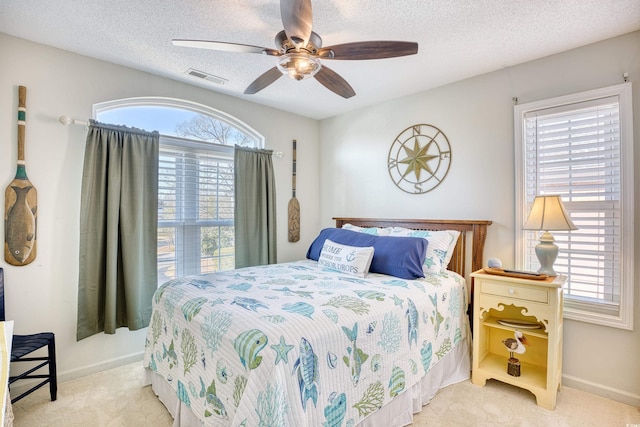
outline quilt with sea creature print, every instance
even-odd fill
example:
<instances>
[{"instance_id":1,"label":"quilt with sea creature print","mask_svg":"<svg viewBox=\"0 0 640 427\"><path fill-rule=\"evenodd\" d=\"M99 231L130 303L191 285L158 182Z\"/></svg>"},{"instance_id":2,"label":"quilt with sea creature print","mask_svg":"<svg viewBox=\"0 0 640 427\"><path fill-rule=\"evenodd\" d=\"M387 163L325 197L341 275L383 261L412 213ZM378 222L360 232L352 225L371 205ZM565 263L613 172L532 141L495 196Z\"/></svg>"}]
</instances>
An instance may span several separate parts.
<instances>
[{"instance_id":1,"label":"quilt with sea creature print","mask_svg":"<svg viewBox=\"0 0 640 427\"><path fill-rule=\"evenodd\" d=\"M411 281L372 272L361 278L319 267L314 260L245 268L172 280L160 286L154 296L152 317L146 340L144 366L161 375L175 391L179 400L198 416L204 425L227 426L354 426L417 382L454 347L463 341L467 334L465 281L459 274L448 272Z\"/></svg>"}]
</instances>

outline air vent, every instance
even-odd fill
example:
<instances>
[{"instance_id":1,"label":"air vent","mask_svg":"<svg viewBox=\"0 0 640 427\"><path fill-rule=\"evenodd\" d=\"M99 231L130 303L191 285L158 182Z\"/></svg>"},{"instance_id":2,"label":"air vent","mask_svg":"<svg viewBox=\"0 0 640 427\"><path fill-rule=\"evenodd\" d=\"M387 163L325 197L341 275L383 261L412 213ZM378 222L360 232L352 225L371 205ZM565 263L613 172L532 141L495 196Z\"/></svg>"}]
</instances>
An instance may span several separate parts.
<instances>
[{"instance_id":1,"label":"air vent","mask_svg":"<svg viewBox=\"0 0 640 427\"><path fill-rule=\"evenodd\" d=\"M213 75L209 74L205 72L190 68L185 71L185 73L194 77L210 81L217 84L224 85L229 80Z\"/></svg>"}]
</instances>

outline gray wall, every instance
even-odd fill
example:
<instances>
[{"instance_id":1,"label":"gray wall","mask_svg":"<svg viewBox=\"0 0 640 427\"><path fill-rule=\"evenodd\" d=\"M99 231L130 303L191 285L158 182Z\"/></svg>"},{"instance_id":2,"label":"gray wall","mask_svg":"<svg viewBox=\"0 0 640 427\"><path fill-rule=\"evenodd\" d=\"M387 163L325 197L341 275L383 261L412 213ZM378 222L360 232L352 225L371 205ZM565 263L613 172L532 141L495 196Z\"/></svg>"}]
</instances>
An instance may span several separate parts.
<instances>
[{"instance_id":1,"label":"gray wall","mask_svg":"<svg viewBox=\"0 0 640 427\"><path fill-rule=\"evenodd\" d=\"M331 225L331 216L481 219L491 219L484 258L499 257L507 267L514 264L515 182L514 170L513 97L522 103L623 83L623 72L628 72L633 86L635 142L640 131L640 31L627 35L531 62L475 77L421 93L322 121L320 129L321 163L320 167L321 197L321 220L324 226ZM565 324L563 368L565 384L594 392L640 406L640 368L637 362L640 351L640 327L636 313L634 332L567 320ZM392 142L401 131L412 124L432 124L446 133L452 148L452 163L448 175L440 186L423 195L411 195L398 190L389 178L386 159ZM635 266L640 265L639 227L640 186L635 176L635 214ZM639 312L640 290L635 279L635 313ZM635 143L635 171L640 164L640 147Z\"/></svg>"}]
</instances>

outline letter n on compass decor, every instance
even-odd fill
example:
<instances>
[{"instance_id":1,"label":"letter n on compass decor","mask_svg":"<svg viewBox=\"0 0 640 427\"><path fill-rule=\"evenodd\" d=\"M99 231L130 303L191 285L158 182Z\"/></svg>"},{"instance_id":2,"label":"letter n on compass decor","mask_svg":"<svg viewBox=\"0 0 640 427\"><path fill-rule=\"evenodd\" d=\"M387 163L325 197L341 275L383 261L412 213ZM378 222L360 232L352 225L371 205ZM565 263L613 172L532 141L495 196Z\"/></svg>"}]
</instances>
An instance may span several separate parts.
<instances>
[{"instance_id":1,"label":"letter n on compass decor","mask_svg":"<svg viewBox=\"0 0 640 427\"><path fill-rule=\"evenodd\" d=\"M388 170L391 178L395 185L403 191L413 194L422 194L432 190L444 180L450 168L452 158L451 149L447 137L441 130L434 126L426 124L418 124L409 127L402 131L394 140L388 153Z\"/></svg>"}]
</instances>

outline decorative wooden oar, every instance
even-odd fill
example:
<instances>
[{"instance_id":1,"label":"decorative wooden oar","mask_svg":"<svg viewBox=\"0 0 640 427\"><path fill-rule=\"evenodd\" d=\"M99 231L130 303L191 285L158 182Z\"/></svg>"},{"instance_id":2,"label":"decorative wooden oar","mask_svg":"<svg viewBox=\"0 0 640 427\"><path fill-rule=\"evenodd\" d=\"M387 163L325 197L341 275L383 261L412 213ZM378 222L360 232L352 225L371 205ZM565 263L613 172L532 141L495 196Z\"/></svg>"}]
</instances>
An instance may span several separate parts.
<instances>
[{"instance_id":1,"label":"decorative wooden oar","mask_svg":"<svg viewBox=\"0 0 640 427\"><path fill-rule=\"evenodd\" d=\"M12 265L20 266L29 264L35 259L37 251L36 239L37 215L37 190L29 180L26 173L25 160L25 131L26 109L26 87L19 85L18 124L18 146L17 169L15 177L6 189L5 194L5 261Z\"/></svg>"},{"instance_id":2,"label":"decorative wooden oar","mask_svg":"<svg viewBox=\"0 0 640 427\"><path fill-rule=\"evenodd\" d=\"M293 140L292 183L292 197L288 204L288 242L296 242L300 240L300 208L299 203L296 197L296 140Z\"/></svg>"}]
</instances>

